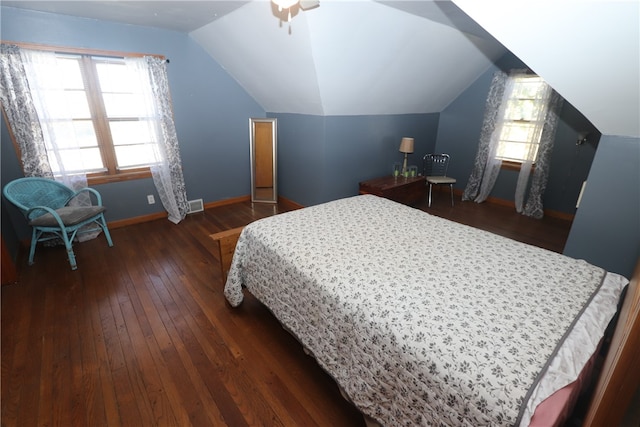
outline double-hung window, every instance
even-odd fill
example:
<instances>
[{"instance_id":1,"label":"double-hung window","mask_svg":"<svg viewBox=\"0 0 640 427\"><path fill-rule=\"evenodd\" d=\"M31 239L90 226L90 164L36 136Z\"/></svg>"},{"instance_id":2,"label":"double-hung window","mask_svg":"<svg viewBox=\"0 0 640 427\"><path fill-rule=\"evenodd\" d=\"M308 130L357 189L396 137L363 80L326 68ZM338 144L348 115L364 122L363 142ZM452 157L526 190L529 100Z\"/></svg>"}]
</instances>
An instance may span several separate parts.
<instances>
[{"instance_id":1,"label":"double-hung window","mask_svg":"<svg viewBox=\"0 0 640 427\"><path fill-rule=\"evenodd\" d=\"M517 74L509 77L510 81L506 86L505 92L502 125L500 131L498 145L496 151L496 158L501 160L508 165L518 166L527 161L535 162L548 104L550 88L543 79L535 75L525 74Z\"/></svg>"},{"instance_id":2,"label":"double-hung window","mask_svg":"<svg viewBox=\"0 0 640 427\"><path fill-rule=\"evenodd\" d=\"M55 61L46 63L47 70L36 70L38 91L40 120L42 124L49 161L54 173L85 173L91 182L103 182L150 176L150 166L156 163L157 121L153 119L153 103L148 99L151 95L148 78L144 71L128 63L125 58L71 53L56 53ZM35 62L35 67L43 67L46 65Z\"/></svg>"}]
</instances>

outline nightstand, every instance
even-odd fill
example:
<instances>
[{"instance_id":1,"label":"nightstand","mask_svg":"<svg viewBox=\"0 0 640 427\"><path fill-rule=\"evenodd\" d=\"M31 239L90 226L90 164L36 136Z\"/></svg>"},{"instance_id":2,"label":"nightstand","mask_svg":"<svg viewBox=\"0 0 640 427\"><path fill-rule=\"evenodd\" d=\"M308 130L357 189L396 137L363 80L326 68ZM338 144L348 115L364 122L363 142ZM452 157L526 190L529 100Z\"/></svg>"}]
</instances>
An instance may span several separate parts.
<instances>
[{"instance_id":1,"label":"nightstand","mask_svg":"<svg viewBox=\"0 0 640 427\"><path fill-rule=\"evenodd\" d=\"M377 178L365 181L359 183L359 194L371 194L390 199L404 204L411 205L426 197L426 182L424 176L412 177L394 177L390 175L383 177Z\"/></svg>"}]
</instances>

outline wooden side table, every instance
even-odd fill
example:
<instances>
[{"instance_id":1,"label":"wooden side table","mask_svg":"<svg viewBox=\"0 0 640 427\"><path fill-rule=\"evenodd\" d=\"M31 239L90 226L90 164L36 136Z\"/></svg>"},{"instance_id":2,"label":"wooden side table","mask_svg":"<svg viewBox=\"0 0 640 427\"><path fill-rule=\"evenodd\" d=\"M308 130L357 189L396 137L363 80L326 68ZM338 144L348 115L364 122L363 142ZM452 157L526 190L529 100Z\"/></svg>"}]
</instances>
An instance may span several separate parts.
<instances>
[{"instance_id":1,"label":"wooden side table","mask_svg":"<svg viewBox=\"0 0 640 427\"><path fill-rule=\"evenodd\" d=\"M412 177L394 177L390 175L383 177L377 178L359 183L359 194L371 194L387 198L405 204L410 205L426 197L426 182L424 176Z\"/></svg>"}]
</instances>

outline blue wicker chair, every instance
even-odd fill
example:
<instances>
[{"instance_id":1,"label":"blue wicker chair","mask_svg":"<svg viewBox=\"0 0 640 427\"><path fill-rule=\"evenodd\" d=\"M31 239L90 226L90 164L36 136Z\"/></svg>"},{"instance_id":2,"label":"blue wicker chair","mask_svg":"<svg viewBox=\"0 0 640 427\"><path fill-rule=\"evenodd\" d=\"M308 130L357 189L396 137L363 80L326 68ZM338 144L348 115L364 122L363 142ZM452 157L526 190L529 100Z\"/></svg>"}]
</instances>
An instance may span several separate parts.
<instances>
[{"instance_id":1,"label":"blue wicker chair","mask_svg":"<svg viewBox=\"0 0 640 427\"><path fill-rule=\"evenodd\" d=\"M29 177L14 180L4 187L3 193L7 200L16 206L23 214L32 228L32 234L29 257L29 265L33 265L36 243L60 238L64 243L72 270L78 269L72 245L77 233L103 231L109 246L114 246L103 214L105 209L99 192L91 188L84 188L76 192L63 184L52 179ZM69 202L81 192L88 192L98 201L96 206L68 206Z\"/></svg>"}]
</instances>

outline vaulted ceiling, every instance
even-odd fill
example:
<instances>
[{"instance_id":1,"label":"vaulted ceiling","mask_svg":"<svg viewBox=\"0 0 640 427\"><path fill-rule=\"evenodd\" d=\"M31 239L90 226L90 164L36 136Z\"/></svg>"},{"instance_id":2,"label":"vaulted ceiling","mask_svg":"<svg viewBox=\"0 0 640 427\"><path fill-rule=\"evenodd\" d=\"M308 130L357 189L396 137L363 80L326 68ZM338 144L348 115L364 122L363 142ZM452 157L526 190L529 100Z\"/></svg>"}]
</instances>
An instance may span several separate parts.
<instances>
[{"instance_id":1,"label":"vaulted ceiling","mask_svg":"<svg viewBox=\"0 0 640 427\"><path fill-rule=\"evenodd\" d=\"M546 81L595 125L602 134L610 135L640 137L640 0L629 0L452 0L463 10Z\"/></svg>"},{"instance_id":2,"label":"vaulted ceiling","mask_svg":"<svg viewBox=\"0 0 640 427\"><path fill-rule=\"evenodd\" d=\"M187 33L226 69L266 111L330 115L398 114L440 112L508 49L540 75L577 108L604 134L640 137L640 3L636 0L485 0L420 1L322 0L319 7L304 11L294 8L291 23L281 22L278 10L268 0L236 1L2 1L2 5L163 28Z\"/></svg>"},{"instance_id":3,"label":"vaulted ceiling","mask_svg":"<svg viewBox=\"0 0 640 427\"><path fill-rule=\"evenodd\" d=\"M227 69L266 110L272 112L292 112L323 115L392 114L439 112L505 52L503 47L485 33L480 36L459 31L450 22L442 23L446 16L435 2L408 3L413 13L375 1L322 1L318 8L297 13L289 24L281 22L274 16L270 2L252 1L217 20L194 31L189 34ZM480 29L473 22L466 18L467 26L475 30Z\"/></svg>"}]
</instances>

